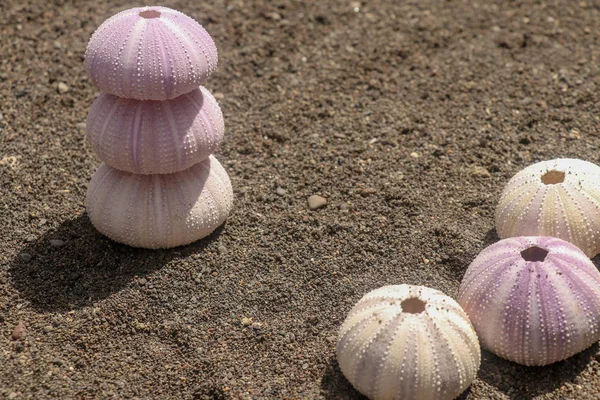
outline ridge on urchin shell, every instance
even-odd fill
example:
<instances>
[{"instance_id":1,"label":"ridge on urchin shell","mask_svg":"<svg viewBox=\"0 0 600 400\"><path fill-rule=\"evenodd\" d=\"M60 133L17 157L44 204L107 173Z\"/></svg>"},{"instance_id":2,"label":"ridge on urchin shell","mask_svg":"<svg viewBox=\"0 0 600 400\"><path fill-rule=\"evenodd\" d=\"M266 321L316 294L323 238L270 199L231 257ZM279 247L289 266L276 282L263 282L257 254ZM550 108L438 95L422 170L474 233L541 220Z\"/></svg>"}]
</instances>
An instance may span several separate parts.
<instances>
[{"instance_id":1,"label":"ridge on urchin shell","mask_svg":"<svg viewBox=\"0 0 600 400\"><path fill-rule=\"evenodd\" d=\"M483 347L503 358L529 366L547 365L567 358L585 349L600 339L600 273L591 261L582 251L572 244L560 239L551 237L517 237L502 240L484 249L468 267L459 289L458 301L469 316Z\"/></svg>"},{"instance_id":2,"label":"ridge on urchin shell","mask_svg":"<svg viewBox=\"0 0 600 400\"><path fill-rule=\"evenodd\" d=\"M551 236L561 238L578 246L589 257L593 257L600 252L600 167L592 163L576 159L554 159L533 164L516 174L508 183L501 195L495 216L497 233L502 238L521 236Z\"/></svg>"},{"instance_id":3,"label":"ridge on urchin shell","mask_svg":"<svg viewBox=\"0 0 600 400\"><path fill-rule=\"evenodd\" d=\"M88 44L85 55L85 65L89 76L100 91L122 97L143 100L168 100L195 89L216 70L218 60L217 49L212 39L205 29L193 19L178 11L165 7L153 6L133 8L123 11L107 19L93 34Z\"/></svg>"},{"instance_id":4,"label":"ridge on urchin shell","mask_svg":"<svg viewBox=\"0 0 600 400\"><path fill-rule=\"evenodd\" d=\"M152 248L169 248L187 244L207 236L225 221L232 207L233 193L229 177L219 162L212 156L185 170L171 174L139 175L117 170L103 163L93 175L87 191L86 207L89 218L98 231L116 241L135 247Z\"/></svg>"},{"instance_id":5,"label":"ridge on urchin shell","mask_svg":"<svg viewBox=\"0 0 600 400\"><path fill-rule=\"evenodd\" d=\"M183 170L205 159L216 150L223 138L224 130L223 116L217 102L207 89L202 87L171 100L159 101L147 101L127 99L108 94L101 94L94 102L88 115L86 126L87 137L92 147L101 160L116 169L139 174L171 173Z\"/></svg>"},{"instance_id":6,"label":"ridge on urchin shell","mask_svg":"<svg viewBox=\"0 0 600 400\"><path fill-rule=\"evenodd\" d=\"M477 374L481 359L480 348L476 334L467 316L455 300L436 290L420 286L404 285L392 285L374 290L365 295L350 311L339 332L337 348L337 359L343 373L356 389L371 399L408 399L419 398L437 400L455 398L469 386Z\"/></svg>"}]
</instances>

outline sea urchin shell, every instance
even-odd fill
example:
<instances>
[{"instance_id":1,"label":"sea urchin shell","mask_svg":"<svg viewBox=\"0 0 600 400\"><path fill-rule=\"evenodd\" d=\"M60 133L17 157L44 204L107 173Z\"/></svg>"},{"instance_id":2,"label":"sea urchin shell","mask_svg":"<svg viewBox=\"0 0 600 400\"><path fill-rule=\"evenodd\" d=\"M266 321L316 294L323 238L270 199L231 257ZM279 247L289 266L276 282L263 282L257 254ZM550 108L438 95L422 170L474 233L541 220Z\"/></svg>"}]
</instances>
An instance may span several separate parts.
<instances>
[{"instance_id":1,"label":"sea urchin shell","mask_svg":"<svg viewBox=\"0 0 600 400\"><path fill-rule=\"evenodd\" d=\"M453 399L465 390L476 376L480 363L480 349L476 334L466 314L453 299L436 290L424 287L407 285L393 285L373 290L364 296L349 313L340 330L337 348L337 357L342 372L357 390L372 399Z\"/></svg>"},{"instance_id":2,"label":"sea urchin shell","mask_svg":"<svg viewBox=\"0 0 600 400\"><path fill-rule=\"evenodd\" d=\"M600 252L600 167L592 163L576 159L555 159L534 164L517 173L509 182L502 193L496 212L496 228L498 235L502 238L521 236L551 236L561 238L578 246L589 257L593 257Z\"/></svg>"},{"instance_id":3,"label":"sea urchin shell","mask_svg":"<svg viewBox=\"0 0 600 400\"><path fill-rule=\"evenodd\" d=\"M200 85L215 71L217 64L217 49L212 39L205 29L193 19L178 11L164 7L154 6L134 8L123 11L106 20L94 33L89 41L85 56L86 69L93 82L100 91L122 97L143 100L162 100L171 99L195 89Z\"/></svg>"},{"instance_id":4,"label":"sea urchin shell","mask_svg":"<svg viewBox=\"0 0 600 400\"><path fill-rule=\"evenodd\" d=\"M102 233L115 241L135 247L154 248L169 248L187 244L207 236L225 221L232 207L233 195L231 184L226 172L214 156L210 157L186 170L171 174L139 175L117 170L103 163L93 175L88 188L86 207L92 224Z\"/></svg>"},{"instance_id":5,"label":"sea urchin shell","mask_svg":"<svg viewBox=\"0 0 600 400\"><path fill-rule=\"evenodd\" d=\"M99 157L113 168L139 174L171 173L183 170L205 159L217 149L224 135L224 121L219 105L209 91L202 87L171 100L159 101L147 101L127 99L108 94L101 94L95 101L88 115L86 126L88 139L92 147Z\"/></svg>"},{"instance_id":6,"label":"sea urchin shell","mask_svg":"<svg viewBox=\"0 0 600 400\"><path fill-rule=\"evenodd\" d=\"M600 273L582 251L572 244L558 238L546 237L517 237L502 240L484 249L468 267L460 287L458 301L469 316L481 341L483 347L504 358L528 366L549 364L569 357L585 349L600 339Z\"/></svg>"}]
</instances>

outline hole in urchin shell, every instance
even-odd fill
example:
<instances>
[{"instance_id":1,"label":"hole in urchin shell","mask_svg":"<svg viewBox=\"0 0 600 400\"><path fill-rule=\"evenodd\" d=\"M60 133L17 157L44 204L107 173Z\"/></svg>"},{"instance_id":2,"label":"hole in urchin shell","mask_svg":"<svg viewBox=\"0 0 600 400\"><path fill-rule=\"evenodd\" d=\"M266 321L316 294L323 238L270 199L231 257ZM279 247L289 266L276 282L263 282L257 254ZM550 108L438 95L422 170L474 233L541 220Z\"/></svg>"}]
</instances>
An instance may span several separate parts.
<instances>
[{"instance_id":1,"label":"hole in urchin shell","mask_svg":"<svg viewBox=\"0 0 600 400\"><path fill-rule=\"evenodd\" d=\"M540 248L536 246L532 246L520 252L522 258L526 261L530 262L534 262L538 261L543 262L549 252L547 250Z\"/></svg>"},{"instance_id":2,"label":"hole in urchin shell","mask_svg":"<svg viewBox=\"0 0 600 400\"><path fill-rule=\"evenodd\" d=\"M423 301L417 298L409 298L401 302L401 305L403 312L414 314L418 314L424 311L425 310L426 302Z\"/></svg>"},{"instance_id":3,"label":"hole in urchin shell","mask_svg":"<svg viewBox=\"0 0 600 400\"><path fill-rule=\"evenodd\" d=\"M551 170L542 175L541 180L545 185L551 185L561 183L563 182L565 177L565 173L561 171Z\"/></svg>"},{"instance_id":4,"label":"hole in urchin shell","mask_svg":"<svg viewBox=\"0 0 600 400\"><path fill-rule=\"evenodd\" d=\"M147 19L157 18L160 17L161 13L159 11L153 10L144 10L146 11L141 11L139 14L140 17Z\"/></svg>"}]
</instances>

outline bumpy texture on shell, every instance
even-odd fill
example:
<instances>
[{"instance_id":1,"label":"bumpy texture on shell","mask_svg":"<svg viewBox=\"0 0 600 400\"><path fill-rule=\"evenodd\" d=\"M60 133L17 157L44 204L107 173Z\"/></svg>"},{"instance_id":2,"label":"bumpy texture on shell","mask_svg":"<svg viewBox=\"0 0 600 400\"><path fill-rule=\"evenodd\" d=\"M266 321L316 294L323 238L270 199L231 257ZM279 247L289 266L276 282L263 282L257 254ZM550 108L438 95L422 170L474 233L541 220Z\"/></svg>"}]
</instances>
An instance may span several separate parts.
<instances>
[{"instance_id":1,"label":"bumpy texture on shell","mask_svg":"<svg viewBox=\"0 0 600 400\"><path fill-rule=\"evenodd\" d=\"M384 286L366 294L349 313L340 330L337 348L337 357L342 372L357 390L372 399L453 399L465 390L475 378L480 365L480 349L476 334L466 314L453 299L436 290L424 287L407 285Z\"/></svg>"},{"instance_id":2,"label":"bumpy texture on shell","mask_svg":"<svg viewBox=\"0 0 600 400\"><path fill-rule=\"evenodd\" d=\"M496 212L496 229L501 238L521 236L549 236L558 237L574 244L584 251L591 258L600 252L600 167L592 163L576 159L555 159L534 164L517 173L509 182L502 193Z\"/></svg>"},{"instance_id":3,"label":"bumpy texture on shell","mask_svg":"<svg viewBox=\"0 0 600 400\"><path fill-rule=\"evenodd\" d=\"M484 249L468 268L460 286L458 300L469 316L481 341L483 347L506 359L525 365L544 365L565 359L585 349L600 339L600 273L582 251L572 244L557 238L545 237L516 237L502 240Z\"/></svg>"},{"instance_id":4,"label":"bumpy texture on shell","mask_svg":"<svg viewBox=\"0 0 600 400\"><path fill-rule=\"evenodd\" d=\"M87 211L93 225L102 233L115 241L136 247L153 248L169 248L187 244L207 236L225 221L232 207L233 195L231 184L227 173L214 157L210 157L186 170L171 174L149 175L138 175L116 170L103 163L94 174L88 187L87 200Z\"/></svg>"},{"instance_id":5,"label":"bumpy texture on shell","mask_svg":"<svg viewBox=\"0 0 600 400\"><path fill-rule=\"evenodd\" d=\"M100 91L122 97L143 100L164 100L173 98L195 89L201 84L215 71L217 64L217 49L210 35L193 19L178 11L164 7L153 6L128 9L117 14L105 21L93 34L88 44L85 56L86 69L93 82Z\"/></svg>"},{"instance_id":6,"label":"bumpy texture on shell","mask_svg":"<svg viewBox=\"0 0 600 400\"><path fill-rule=\"evenodd\" d=\"M224 133L224 123L221 111L215 99L204 86L171 100L161 101L146 101L125 99L109 94L101 94L92 105L86 125L88 139L95 151L101 159L113 168L139 174L171 173L183 170L205 159L218 148Z\"/></svg>"}]
</instances>

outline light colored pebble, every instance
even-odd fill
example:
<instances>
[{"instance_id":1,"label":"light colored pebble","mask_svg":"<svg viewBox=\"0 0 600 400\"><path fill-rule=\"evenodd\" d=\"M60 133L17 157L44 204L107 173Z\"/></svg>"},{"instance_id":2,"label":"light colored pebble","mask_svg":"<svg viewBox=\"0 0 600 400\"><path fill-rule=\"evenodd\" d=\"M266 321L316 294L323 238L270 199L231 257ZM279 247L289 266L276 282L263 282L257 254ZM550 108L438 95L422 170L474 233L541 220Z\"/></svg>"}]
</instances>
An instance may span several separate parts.
<instances>
[{"instance_id":1,"label":"light colored pebble","mask_svg":"<svg viewBox=\"0 0 600 400\"><path fill-rule=\"evenodd\" d=\"M308 205L311 210L316 210L326 206L327 202L327 199L321 196L317 195L313 195L308 198Z\"/></svg>"},{"instance_id":2,"label":"light colored pebble","mask_svg":"<svg viewBox=\"0 0 600 400\"><path fill-rule=\"evenodd\" d=\"M62 82L59 82L57 86L58 92L62 94L67 92L69 91L69 87L66 83Z\"/></svg>"}]
</instances>

